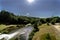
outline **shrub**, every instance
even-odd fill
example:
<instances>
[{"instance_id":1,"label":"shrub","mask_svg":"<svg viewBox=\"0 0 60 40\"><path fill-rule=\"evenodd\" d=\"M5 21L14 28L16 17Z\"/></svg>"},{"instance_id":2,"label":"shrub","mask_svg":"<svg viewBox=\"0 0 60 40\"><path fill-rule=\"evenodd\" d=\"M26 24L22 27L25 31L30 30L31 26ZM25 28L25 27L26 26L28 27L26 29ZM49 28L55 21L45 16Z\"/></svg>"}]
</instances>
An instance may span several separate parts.
<instances>
[{"instance_id":1,"label":"shrub","mask_svg":"<svg viewBox=\"0 0 60 40\"><path fill-rule=\"evenodd\" d=\"M41 36L40 40L56 40L55 36L51 35L48 33L46 34L41 35Z\"/></svg>"},{"instance_id":2,"label":"shrub","mask_svg":"<svg viewBox=\"0 0 60 40\"><path fill-rule=\"evenodd\" d=\"M55 22L51 22L51 24L55 25Z\"/></svg>"}]
</instances>

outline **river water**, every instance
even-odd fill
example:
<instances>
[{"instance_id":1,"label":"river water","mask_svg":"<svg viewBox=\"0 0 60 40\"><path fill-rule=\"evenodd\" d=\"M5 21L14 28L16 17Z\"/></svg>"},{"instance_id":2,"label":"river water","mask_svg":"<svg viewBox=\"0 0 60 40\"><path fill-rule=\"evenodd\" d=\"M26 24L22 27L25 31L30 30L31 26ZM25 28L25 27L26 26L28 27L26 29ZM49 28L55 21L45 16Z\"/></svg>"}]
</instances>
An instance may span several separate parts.
<instances>
[{"instance_id":1,"label":"river water","mask_svg":"<svg viewBox=\"0 0 60 40\"><path fill-rule=\"evenodd\" d=\"M33 27L29 27L29 29L28 27L25 33L20 35L20 40L28 40L30 32L31 33L33 29Z\"/></svg>"},{"instance_id":2,"label":"river water","mask_svg":"<svg viewBox=\"0 0 60 40\"><path fill-rule=\"evenodd\" d=\"M25 27L20 29L13 33L9 34L1 34L0 36L0 40L3 38L6 40L11 40L9 39L16 37L14 38L18 37L16 36L17 34L20 38L20 40L28 40L30 32L31 33L33 29L33 27L31 26L27 26L29 27Z\"/></svg>"}]
</instances>

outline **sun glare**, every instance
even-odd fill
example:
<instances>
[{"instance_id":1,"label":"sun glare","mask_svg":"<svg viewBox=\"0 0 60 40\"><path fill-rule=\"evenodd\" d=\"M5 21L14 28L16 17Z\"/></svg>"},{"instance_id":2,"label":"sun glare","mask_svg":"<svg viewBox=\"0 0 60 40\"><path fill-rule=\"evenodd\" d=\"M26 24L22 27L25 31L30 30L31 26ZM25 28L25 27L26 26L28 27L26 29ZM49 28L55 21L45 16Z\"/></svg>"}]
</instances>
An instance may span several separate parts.
<instances>
[{"instance_id":1,"label":"sun glare","mask_svg":"<svg viewBox=\"0 0 60 40\"><path fill-rule=\"evenodd\" d=\"M33 3L35 1L33 0L26 0L30 3Z\"/></svg>"}]
</instances>

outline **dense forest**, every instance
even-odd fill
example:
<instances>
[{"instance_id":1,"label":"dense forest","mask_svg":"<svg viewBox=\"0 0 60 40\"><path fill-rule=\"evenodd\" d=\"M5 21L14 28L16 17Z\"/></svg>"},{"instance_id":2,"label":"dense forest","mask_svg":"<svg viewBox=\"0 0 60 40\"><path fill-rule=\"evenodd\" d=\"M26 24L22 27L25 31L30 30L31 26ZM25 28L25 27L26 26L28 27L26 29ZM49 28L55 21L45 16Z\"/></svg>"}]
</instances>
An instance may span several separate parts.
<instances>
[{"instance_id":1,"label":"dense forest","mask_svg":"<svg viewBox=\"0 0 60 40\"><path fill-rule=\"evenodd\" d=\"M3 9L0 13L0 24L26 24L30 23L33 24L37 22L37 23L41 24L48 23L52 23L52 24L56 23L60 23L60 17L57 16L57 17L43 18L32 17L22 16L14 15L14 14L4 10Z\"/></svg>"},{"instance_id":2,"label":"dense forest","mask_svg":"<svg viewBox=\"0 0 60 40\"><path fill-rule=\"evenodd\" d=\"M33 23L33 21L34 21L38 18L24 16L20 16L14 15L14 14L4 10L3 9L0 13L0 23L3 24L22 24Z\"/></svg>"}]
</instances>

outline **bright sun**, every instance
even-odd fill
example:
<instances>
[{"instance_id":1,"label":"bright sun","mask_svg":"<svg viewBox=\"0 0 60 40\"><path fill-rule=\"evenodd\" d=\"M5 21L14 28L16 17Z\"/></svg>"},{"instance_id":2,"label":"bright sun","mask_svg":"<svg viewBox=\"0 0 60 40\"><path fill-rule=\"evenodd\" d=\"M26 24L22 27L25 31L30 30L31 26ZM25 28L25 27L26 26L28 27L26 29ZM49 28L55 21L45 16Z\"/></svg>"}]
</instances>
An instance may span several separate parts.
<instances>
[{"instance_id":1,"label":"bright sun","mask_svg":"<svg viewBox=\"0 0 60 40\"><path fill-rule=\"evenodd\" d=\"M27 0L29 3L33 3L35 0Z\"/></svg>"}]
</instances>

